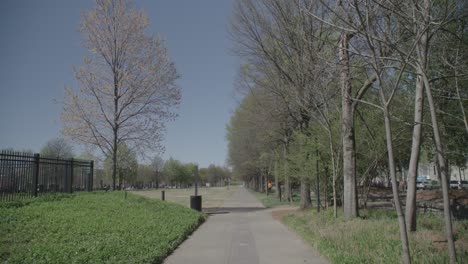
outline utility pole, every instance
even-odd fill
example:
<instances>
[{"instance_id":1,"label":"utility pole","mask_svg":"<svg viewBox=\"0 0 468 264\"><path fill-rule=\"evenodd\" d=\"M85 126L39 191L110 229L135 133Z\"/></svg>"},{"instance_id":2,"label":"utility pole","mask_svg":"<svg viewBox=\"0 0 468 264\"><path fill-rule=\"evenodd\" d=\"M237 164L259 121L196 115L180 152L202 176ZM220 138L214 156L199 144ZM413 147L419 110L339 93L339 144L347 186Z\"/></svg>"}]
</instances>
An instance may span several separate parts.
<instances>
[{"instance_id":1,"label":"utility pole","mask_svg":"<svg viewBox=\"0 0 468 264\"><path fill-rule=\"evenodd\" d=\"M198 196L198 165L196 165L195 170L194 174L195 173L194 177L195 183L194 182L195 187L195 191L194 195L197 196Z\"/></svg>"}]
</instances>

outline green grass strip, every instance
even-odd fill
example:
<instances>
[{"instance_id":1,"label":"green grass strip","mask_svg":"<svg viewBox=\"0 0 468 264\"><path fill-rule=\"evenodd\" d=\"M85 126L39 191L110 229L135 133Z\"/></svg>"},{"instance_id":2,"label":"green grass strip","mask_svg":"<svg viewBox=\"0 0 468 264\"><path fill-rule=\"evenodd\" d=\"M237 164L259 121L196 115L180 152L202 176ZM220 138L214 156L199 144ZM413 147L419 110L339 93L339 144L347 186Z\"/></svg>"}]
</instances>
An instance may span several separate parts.
<instances>
[{"instance_id":1,"label":"green grass strip","mask_svg":"<svg viewBox=\"0 0 468 264\"><path fill-rule=\"evenodd\" d=\"M161 263L189 234L195 230L204 219L202 214L179 205L146 198L130 194L125 198L124 192L98 192L94 193L81 193L69 195L46 196L34 199L0 204L0 261L11 263Z\"/></svg>"},{"instance_id":2,"label":"green grass strip","mask_svg":"<svg viewBox=\"0 0 468 264\"><path fill-rule=\"evenodd\" d=\"M301 237L315 248L332 263L401 263L401 245L397 220L394 212L382 210L362 211L363 217L350 220L346 220L341 215L335 220L332 209L318 214L313 210L305 212L297 212L286 216L282 219L288 226L298 233ZM448 257L446 243L442 242L445 238L443 220L440 216L427 214L418 216L418 231L410 235L410 245L413 263L448 263ZM468 252L466 246L468 239L468 220L454 221L455 238L460 241L457 251L458 259L463 263L468 260Z\"/></svg>"}]
</instances>

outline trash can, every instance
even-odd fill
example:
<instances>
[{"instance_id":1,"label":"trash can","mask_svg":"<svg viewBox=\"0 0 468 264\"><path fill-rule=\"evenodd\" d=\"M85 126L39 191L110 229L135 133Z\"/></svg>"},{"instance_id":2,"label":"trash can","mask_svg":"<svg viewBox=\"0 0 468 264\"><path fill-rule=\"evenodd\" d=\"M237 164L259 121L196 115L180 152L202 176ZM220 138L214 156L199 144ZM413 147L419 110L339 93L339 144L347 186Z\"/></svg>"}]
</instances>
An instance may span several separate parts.
<instances>
[{"instance_id":1,"label":"trash can","mask_svg":"<svg viewBox=\"0 0 468 264\"><path fill-rule=\"evenodd\" d=\"M196 196L190 196L190 208L194 210L200 211L201 213L202 209L202 196L198 195Z\"/></svg>"}]
</instances>

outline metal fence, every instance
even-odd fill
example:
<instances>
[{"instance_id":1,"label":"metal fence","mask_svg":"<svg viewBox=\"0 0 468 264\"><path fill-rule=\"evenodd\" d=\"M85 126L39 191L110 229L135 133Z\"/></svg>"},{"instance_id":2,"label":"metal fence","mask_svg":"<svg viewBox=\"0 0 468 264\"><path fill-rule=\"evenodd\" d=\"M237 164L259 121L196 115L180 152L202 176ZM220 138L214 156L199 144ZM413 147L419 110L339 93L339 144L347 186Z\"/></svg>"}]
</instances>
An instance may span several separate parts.
<instances>
[{"instance_id":1,"label":"metal fence","mask_svg":"<svg viewBox=\"0 0 468 264\"><path fill-rule=\"evenodd\" d=\"M37 196L44 193L56 193L60 192L71 193L74 191L93 191L93 176L94 162L90 161L74 159L65 159L49 157L43 157L39 154L25 153L10 151L0 151L0 200L12 200L21 198Z\"/></svg>"}]
</instances>

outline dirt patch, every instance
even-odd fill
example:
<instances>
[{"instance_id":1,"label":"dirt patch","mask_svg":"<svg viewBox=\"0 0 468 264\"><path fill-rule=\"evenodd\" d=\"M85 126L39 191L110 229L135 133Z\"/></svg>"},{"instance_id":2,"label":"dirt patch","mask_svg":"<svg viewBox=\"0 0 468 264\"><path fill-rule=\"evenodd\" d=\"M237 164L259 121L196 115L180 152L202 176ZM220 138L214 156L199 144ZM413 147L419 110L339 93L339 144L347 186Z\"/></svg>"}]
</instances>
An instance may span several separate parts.
<instances>
[{"instance_id":1,"label":"dirt patch","mask_svg":"<svg viewBox=\"0 0 468 264\"><path fill-rule=\"evenodd\" d=\"M289 214L297 211L297 208L284 208L286 209L281 209L275 210L271 212L272 216L275 220L282 221L283 217Z\"/></svg>"},{"instance_id":2,"label":"dirt patch","mask_svg":"<svg viewBox=\"0 0 468 264\"><path fill-rule=\"evenodd\" d=\"M378 195L392 195L392 190L391 188L383 187L370 187L369 193L371 194ZM358 188L361 189L358 191L363 192L362 188Z\"/></svg>"},{"instance_id":3,"label":"dirt patch","mask_svg":"<svg viewBox=\"0 0 468 264\"><path fill-rule=\"evenodd\" d=\"M418 190L417 193L417 202L440 202L443 200L442 191L440 190ZM449 192L449 199L457 203L458 204L468 206L468 190L466 189L461 190L457 189L450 189ZM392 192L390 188L378 187L371 187L369 194L369 197L374 198L378 197L385 198L393 198ZM400 197L404 197L406 195L406 191L400 191Z\"/></svg>"},{"instance_id":4,"label":"dirt patch","mask_svg":"<svg viewBox=\"0 0 468 264\"><path fill-rule=\"evenodd\" d=\"M447 239L444 235L433 233L435 234L431 234L430 238L433 246L434 246L434 248L441 252L446 251L447 249ZM468 241L464 238L460 238L462 239L457 239L455 242L455 246L457 250L462 251L464 252L468 250Z\"/></svg>"},{"instance_id":5,"label":"dirt patch","mask_svg":"<svg viewBox=\"0 0 468 264\"><path fill-rule=\"evenodd\" d=\"M466 239L460 239L455 241L455 247L460 250L460 249L464 251L468 251L468 240Z\"/></svg>"},{"instance_id":6,"label":"dirt patch","mask_svg":"<svg viewBox=\"0 0 468 264\"><path fill-rule=\"evenodd\" d=\"M439 190L432 190L428 191L418 191L417 196L417 200L420 201L442 201L443 197L442 196L442 192ZM455 201L459 204L464 205L468 205L468 190L450 190L449 195L449 199Z\"/></svg>"}]
</instances>

